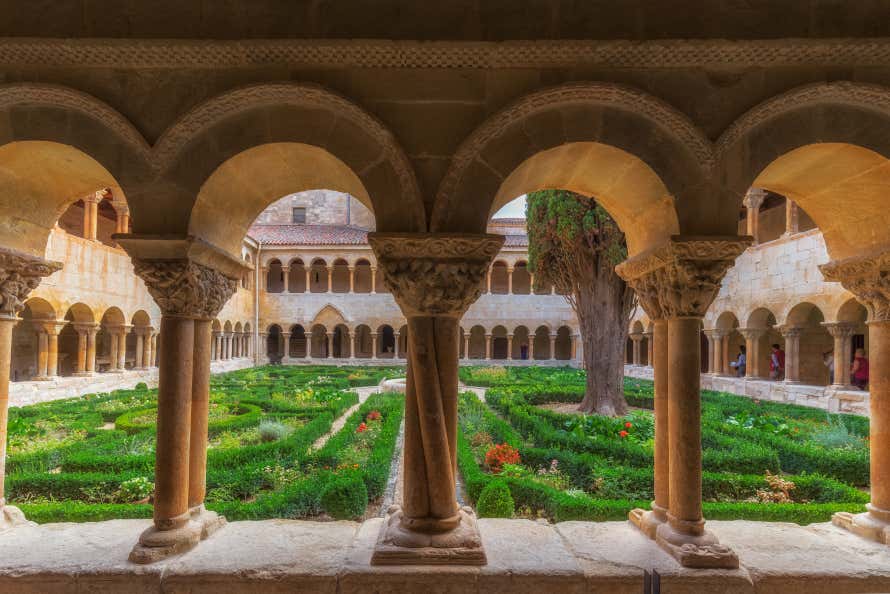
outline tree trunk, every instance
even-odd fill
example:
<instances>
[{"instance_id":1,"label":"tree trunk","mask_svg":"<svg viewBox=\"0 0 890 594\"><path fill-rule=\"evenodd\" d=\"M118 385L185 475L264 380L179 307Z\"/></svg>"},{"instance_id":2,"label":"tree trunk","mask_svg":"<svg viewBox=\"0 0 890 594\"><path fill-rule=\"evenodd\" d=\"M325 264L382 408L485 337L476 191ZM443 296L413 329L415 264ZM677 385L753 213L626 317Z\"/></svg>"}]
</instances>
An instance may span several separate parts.
<instances>
[{"instance_id":1,"label":"tree trunk","mask_svg":"<svg viewBox=\"0 0 890 594\"><path fill-rule=\"evenodd\" d=\"M586 287L579 285L575 295L576 313L580 325L587 379L585 396L579 407L579 411L610 416L626 415L627 407L623 387L625 352L633 294L607 261L593 266Z\"/></svg>"}]
</instances>

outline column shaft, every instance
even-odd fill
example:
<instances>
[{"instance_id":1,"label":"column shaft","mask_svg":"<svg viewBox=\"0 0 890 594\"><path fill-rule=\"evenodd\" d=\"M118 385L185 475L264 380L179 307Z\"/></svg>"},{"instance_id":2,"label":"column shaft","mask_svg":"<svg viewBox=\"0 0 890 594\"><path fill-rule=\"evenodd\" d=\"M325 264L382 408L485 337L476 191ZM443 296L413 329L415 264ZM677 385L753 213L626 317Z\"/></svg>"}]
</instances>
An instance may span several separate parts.
<instances>
[{"instance_id":1,"label":"column shaft","mask_svg":"<svg viewBox=\"0 0 890 594\"><path fill-rule=\"evenodd\" d=\"M9 384L11 369L13 327L18 323L15 317L0 314L0 513L2 513L2 508L5 504L5 471L7 440L8 412Z\"/></svg>"},{"instance_id":2,"label":"column shaft","mask_svg":"<svg viewBox=\"0 0 890 594\"><path fill-rule=\"evenodd\" d=\"M886 522L890 521L890 320L869 322L869 352L870 428L869 438L871 490L871 504L872 512Z\"/></svg>"},{"instance_id":3,"label":"column shaft","mask_svg":"<svg viewBox=\"0 0 890 594\"><path fill-rule=\"evenodd\" d=\"M48 377L48 334L42 330L38 332L38 362L37 377L42 379Z\"/></svg>"},{"instance_id":4,"label":"column shaft","mask_svg":"<svg viewBox=\"0 0 890 594\"><path fill-rule=\"evenodd\" d=\"M78 337L77 361L75 373L81 375L86 372L87 350L87 344L88 340L87 335L87 331L78 329L77 331Z\"/></svg>"},{"instance_id":5,"label":"column shaft","mask_svg":"<svg viewBox=\"0 0 890 594\"><path fill-rule=\"evenodd\" d=\"M188 492L188 508L192 509L203 504L206 490L206 473L209 405L211 323L209 319L194 320L194 335L192 357L193 369L191 391L191 410L188 467L189 471Z\"/></svg>"},{"instance_id":6,"label":"column shaft","mask_svg":"<svg viewBox=\"0 0 890 594\"><path fill-rule=\"evenodd\" d=\"M95 373L96 369L96 336L99 329L94 327L87 332L87 350L85 371L89 374Z\"/></svg>"},{"instance_id":7,"label":"column shaft","mask_svg":"<svg viewBox=\"0 0 890 594\"><path fill-rule=\"evenodd\" d=\"M58 377L58 332L54 329L47 333L48 350L47 357L47 371L46 375L49 377Z\"/></svg>"},{"instance_id":8,"label":"column shaft","mask_svg":"<svg viewBox=\"0 0 890 594\"><path fill-rule=\"evenodd\" d=\"M654 441L654 500L651 505L654 517L649 523L650 528L647 532L651 538L655 537L654 530L658 524L667 521L667 513L670 503L670 439L668 396L669 392L668 373L668 324L666 320L653 320L654 359L652 359L654 379Z\"/></svg>"}]
</instances>

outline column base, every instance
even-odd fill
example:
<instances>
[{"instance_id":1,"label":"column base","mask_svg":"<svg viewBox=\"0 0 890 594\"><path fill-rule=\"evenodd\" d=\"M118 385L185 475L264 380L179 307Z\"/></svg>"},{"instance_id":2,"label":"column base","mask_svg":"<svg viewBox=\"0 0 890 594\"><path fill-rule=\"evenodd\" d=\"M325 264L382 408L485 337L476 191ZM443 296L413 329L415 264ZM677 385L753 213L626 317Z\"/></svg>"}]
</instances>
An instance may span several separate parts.
<instances>
[{"instance_id":1,"label":"column base","mask_svg":"<svg viewBox=\"0 0 890 594\"><path fill-rule=\"evenodd\" d=\"M5 500L0 499L0 533L21 526L36 526L36 523L27 520L24 514L19 508L5 504Z\"/></svg>"},{"instance_id":2,"label":"column base","mask_svg":"<svg viewBox=\"0 0 890 594\"><path fill-rule=\"evenodd\" d=\"M389 509L375 547L371 560L371 565L471 565L478 566L488 564L482 544L474 512L468 507L461 508L458 512L457 527L444 532L421 532L408 529L403 524L403 512L400 505L393 505Z\"/></svg>"},{"instance_id":3,"label":"column base","mask_svg":"<svg viewBox=\"0 0 890 594\"><path fill-rule=\"evenodd\" d=\"M201 540L202 529L199 524L189 519L189 514L184 514L185 521L180 526L167 530L160 530L154 525L145 530L140 536L139 541L131 551L129 558L131 562L141 564L150 564L188 551L195 547Z\"/></svg>"},{"instance_id":4,"label":"column base","mask_svg":"<svg viewBox=\"0 0 890 594\"><path fill-rule=\"evenodd\" d=\"M629 521L633 524L651 539L655 540L658 527L667 522L666 510L652 502L651 506L652 510L645 510L638 508L631 510L628 515Z\"/></svg>"},{"instance_id":5,"label":"column base","mask_svg":"<svg viewBox=\"0 0 890 594\"><path fill-rule=\"evenodd\" d=\"M843 528L861 537L883 544L890 544L890 522L880 517L882 510L867 503L867 513L853 514L849 512L837 512L832 517L832 523L836 526Z\"/></svg>"},{"instance_id":6,"label":"column base","mask_svg":"<svg viewBox=\"0 0 890 594\"><path fill-rule=\"evenodd\" d=\"M75 372L71 375L74 377L90 377L94 375L96 373L87 371L82 371L84 372Z\"/></svg>"},{"instance_id":7,"label":"column base","mask_svg":"<svg viewBox=\"0 0 890 594\"><path fill-rule=\"evenodd\" d=\"M190 509L189 511L192 520L200 526L201 530L201 540L205 540L221 528L227 524L227 519L216 512L207 510L203 503Z\"/></svg>"},{"instance_id":8,"label":"column base","mask_svg":"<svg viewBox=\"0 0 890 594\"><path fill-rule=\"evenodd\" d=\"M51 381L52 379L51 377L47 376L35 376L31 378L31 381Z\"/></svg>"},{"instance_id":9,"label":"column base","mask_svg":"<svg viewBox=\"0 0 890 594\"><path fill-rule=\"evenodd\" d=\"M663 549L674 557L683 567L694 568L723 569L736 569L740 566L738 556L729 548L720 544L715 536L708 531L704 531L699 535L688 534L677 531L668 523L664 523L657 528L655 542Z\"/></svg>"}]
</instances>

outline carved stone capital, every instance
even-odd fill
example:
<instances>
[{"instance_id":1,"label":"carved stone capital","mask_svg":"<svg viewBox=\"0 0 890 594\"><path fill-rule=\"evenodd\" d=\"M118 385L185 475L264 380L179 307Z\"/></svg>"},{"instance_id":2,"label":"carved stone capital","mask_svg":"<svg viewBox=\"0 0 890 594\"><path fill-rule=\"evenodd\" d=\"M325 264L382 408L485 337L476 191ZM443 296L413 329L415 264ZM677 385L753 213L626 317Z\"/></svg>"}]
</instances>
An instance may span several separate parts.
<instances>
[{"instance_id":1,"label":"carved stone capital","mask_svg":"<svg viewBox=\"0 0 890 594\"><path fill-rule=\"evenodd\" d=\"M173 260L149 260L133 259L135 273L143 279L150 293L164 315L208 319L214 318L237 289L238 279L230 277L217 270L187 259Z\"/></svg>"},{"instance_id":2,"label":"carved stone capital","mask_svg":"<svg viewBox=\"0 0 890 594\"><path fill-rule=\"evenodd\" d=\"M407 317L437 315L461 316L482 292L487 269L504 242L503 236L483 234L414 233L370 233L368 239L384 275L384 282Z\"/></svg>"},{"instance_id":3,"label":"carved stone capital","mask_svg":"<svg viewBox=\"0 0 890 594\"><path fill-rule=\"evenodd\" d=\"M769 328L738 328L739 333L744 337L746 341L754 341L758 340L763 337L766 333Z\"/></svg>"},{"instance_id":4,"label":"carved stone capital","mask_svg":"<svg viewBox=\"0 0 890 594\"><path fill-rule=\"evenodd\" d=\"M793 326L784 325L778 328L778 329L782 336L786 338L799 338L803 332L803 327Z\"/></svg>"},{"instance_id":5,"label":"carved stone capital","mask_svg":"<svg viewBox=\"0 0 890 594\"><path fill-rule=\"evenodd\" d=\"M855 325L849 322L840 322L830 323L824 322L822 325L832 337L837 338L846 338L844 339L852 338L855 332Z\"/></svg>"},{"instance_id":6,"label":"carved stone capital","mask_svg":"<svg viewBox=\"0 0 890 594\"><path fill-rule=\"evenodd\" d=\"M854 294L865 306L868 311L870 321L890 321L890 251L865 256L832 261L819 267L825 279L830 282L840 282L842 286Z\"/></svg>"},{"instance_id":7,"label":"carved stone capital","mask_svg":"<svg viewBox=\"0 0 890 594\"><path fill-rule=\"evenodd\" d=\"M628 259L617 267L616 271L636 292L643 308L651 319L660 319L680 317L703 317L716 296L726 271L751 242L751 237L690 237L676 236L666 244Z\"/></svg>"},{"instance_id":8,"label":"carved stone capital","mask_svg":"<svg viewBox=\"0 0 890 594\"><path fill-rule=\"evenodd\" d=\"M6 248L0 248L0 317L13 317L24 308L24 304L30 292L39 285L43 277L48 276L62 268L62 263L49 261Z\"/></svg>"},{"instance_id":9,"label":"carved stone capital","mask_svg":"<svg viewBox=\"0 0 890 594\"><path fill-rule=\"evenodd\" d=\"M747 209L758 210L766 198L766 191L758 188L751 188L747 193L743 200L743 204Z\"/></svg>"}]
</instances>

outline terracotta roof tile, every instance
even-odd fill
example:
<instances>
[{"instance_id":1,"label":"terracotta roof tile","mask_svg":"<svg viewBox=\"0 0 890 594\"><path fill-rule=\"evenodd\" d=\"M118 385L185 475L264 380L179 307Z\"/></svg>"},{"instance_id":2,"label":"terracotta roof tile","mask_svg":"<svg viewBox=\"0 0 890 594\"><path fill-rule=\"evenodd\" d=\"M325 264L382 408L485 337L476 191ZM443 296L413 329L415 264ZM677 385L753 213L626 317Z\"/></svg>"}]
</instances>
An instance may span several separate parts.
<instances>
[{"instance_id":1,"label":"terracotta roof tile","mask_svg":"<svg viewBox=\"0 0 890 594\"><path fill-rule=\"evenodd\" d=\"M249 235L264 245L362 245L367 244L367 230L356 227L344 225L297 225L255 225L250 228Z\"/></svg>"}]
</instances>

